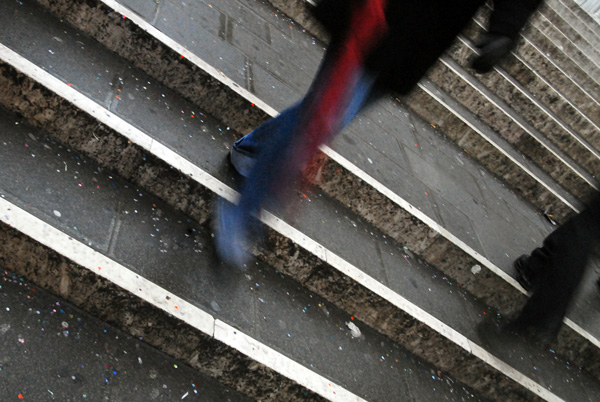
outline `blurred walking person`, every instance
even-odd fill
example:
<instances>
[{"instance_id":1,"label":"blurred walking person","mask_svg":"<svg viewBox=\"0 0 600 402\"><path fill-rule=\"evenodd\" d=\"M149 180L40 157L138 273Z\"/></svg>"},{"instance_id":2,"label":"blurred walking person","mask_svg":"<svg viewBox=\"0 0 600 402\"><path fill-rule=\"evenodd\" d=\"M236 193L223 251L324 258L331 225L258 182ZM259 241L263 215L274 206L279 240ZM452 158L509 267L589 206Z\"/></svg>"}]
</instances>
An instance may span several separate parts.
<instances>
[{"instance_id":1,"label":"blurred walking person","mask_svg":"<svg viewBox=\"0 0 600 402\"><path fill-rule=\"evenodd\" d=\"M250 258L245 248L261 236L255 218L267 201L283 205L290 201L284 196L297 182L305 165L318 150L319 146L328 142L349 123L362 108L388 91L404 94L408 93L470 21L485 0L322 0L315 9L315 16L330 33L331 40L318 72L305 97L298 103L262 125L235 143L230 154L231 163L245 179L241 186L241 196L237 206L223 202L218 206L216 222L216 247L221 260L242 267ZM487 34L480 41L479 55L472 63L477 72L488 72L498 60L512 49L520 31L542 0L495 0Z\"/></svg>"}]
</instances>

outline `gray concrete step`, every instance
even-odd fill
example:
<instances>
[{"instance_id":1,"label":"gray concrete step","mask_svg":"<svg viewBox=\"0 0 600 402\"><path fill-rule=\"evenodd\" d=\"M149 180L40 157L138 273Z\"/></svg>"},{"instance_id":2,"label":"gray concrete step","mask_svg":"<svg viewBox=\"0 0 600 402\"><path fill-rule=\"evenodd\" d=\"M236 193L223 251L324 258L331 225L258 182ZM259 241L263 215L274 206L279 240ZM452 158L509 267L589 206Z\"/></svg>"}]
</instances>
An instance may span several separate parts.
<instances>
[{"instance_id":1,"label":"gray concrete step","mask_svg":"<svg viewBox=\"0 0 600 402\"><path fill-rule=\"evenodd\" d=\"M248 402L252 400L191 368L185 360L178 360L148 345L141 336L133 336L99 319L93 315L50 293L0 265L0 343L2 351L0 400L7 401L23 399L39 401L52 400L117 400L140 401L156 400L168 401L181 400Z\"/></svg>"},{"instance_id":2,"label":"gray concrete step","mask_svg":"<svg viewBox=\"0 0 600 402\"><path fill-rule=\"evenodd\" d=\"M600 100L600 84L590 75L586 66L580 66L566 53L565 49L555 44L533 26L526 27L518 41L514 52L532 66L536 73L545 78L562 93L570 94L572 86L578 87L596 100ZM474 21L474 23L463 33L472 41L476 40L476 35L486 28L486 12L482 12Z\"/></svg>"},{"instance_id":3,"label":"gray concrete step","mask_svg":"<svg viewBox=\"0 0 600 402\"><path fill-rule=\"evenodd\" d=\"M582 206L578 199L573 196L544 171L515 149L505 139L478 119L463 106L428 80L423 80L419 86L404 102L415 112L420 116L430 122L487 169L498 176L532 204L540 210L550 210L560 220L571 214L573 210L580 210ZM573 176L568 176L561 179L568 181L577 181Z\"/></svg>"},{"instance_id":4,"label":"gray concrete step","mask_svg":"<svg viewBox=\"0 0 600 402\"><path fill-rule=\"evenodd\" d=\"M418 251L422 251L423 245L419 246L419 243L423 244L422 240L417 238L410 238L406 240L408 241L406 242L411 242L411 247L414 243L414 248L420 250ZM456 219L452 217L453 209L448 209L448 207L444 207L442 213L446 213L450 212L450 214L443 224L444 225L453 224L451 223ZM501 259L491 265L494 266L494 264L499 264L497 265L501 266L507 263ZM430 260L434 260L436 259L435 254L433 251L429 257L426 257L430 259ZM405 186L405 177L407 176L404 176L403 178L402 176L403 182L399 187L396 187L399 189ZM360 209L364 210L365 209L365 205L363 203L362 205L358 205L357 208ZM473 290L477 290L477 288L481 289L481 287L476 285L474 287L473 285ZM437 236L436 235L435 239L440 240L444 237L442 236L443 237ZM455 242L454 240L450 240L450 248L452 243L456 243ZM474 254L477 259L477 253L473 251L473 256ZM367 162L367 165L362 167L368 168L369 164ZM424 206L419 205L419 208L424 208ZM461 227L460 223L457 227L456 225L455 228ZM432 140L429 138L424 141L428 141ZM380 147L380 149L384 149L386 147ZM447 205L451 205L454 204L452 202ZM440 204L442 205L446 205L445 203ZM448 241L447 237L446 240L442 240L444 241ZM449 246L444 246L445 249ZM507 260L511 259L510 258L509 256ZM422 136L425 133L421 133ZM381 173L377 175L381 176ZM486 261L487 264L490 261ZM487 295L483 295L484 298ZM420 143L424 144L424 142ZM397 190L395 191L399 191L401 190ZM439 223L435 224L438 225ZM460 280L464 280L464 277L463 279ZM395 166L398 167L398 165ZM453 273L456 274L456 272ZM447 264L450 265L452 264Z\"/></svg>"},{"instance_id":5,"label":"gray concrete step","mask_svg":"<svg viewBox=\"0 0 600 402\"><path fill-rule=\"evenodd\" d=\"M546 134L553 134L552 140L540 132L522 115L497 96L473 77L467 73L451 58L442 58L436 68L430 71L429 76L434 82L458 101L487 125L497 132L513 146L545 171L550 173L557 182L581 199L585 199L589 192L599 187L597 181L589 172L600 169L600 160L595 154L594 150L581 144L562 127L542 121ZM562 142L564 151L555 144ZM541 117L538 110L536 116ZM533 111L527 111L529 115Z\"/></svg>"},{"instance_id":6,"label":"gray concrete step","mask_svg":"<svg viewBox=\"0 0 600 402\"><path fill-rule=\"evenodd\" d=\"M159 127L159 131L161 130L160 127L161 127L160 120L154 119L149 119L152 121L147 121L142 123L150 125L147 127ZM128 106L121 105L120 99L118 102L112 100L113 98L111 95L110 98L109 105L113 106L117 109L122 110L121 107L125 107L126 110ZM125 87L130 88L135 88L128 82L126 86L124 81L122 87L118 86L118 82L120 82L120 80L116 79L118 80L114 80L115 82L116 89L121 89L122 91ZM80 82L69 82L74 86L82 88L86 87L86 85L83 85L83 79L80 79ZM105 99L108 99L108 94L109 96L110 92L106 93L107 92L99 94L101 100L103 96L107 97ZM117 93L118 94L114 96L118 96L124 100L127 99L124 97L125 93L121 94L123 95ZM165 99L175 99L171 96L165 95ZM172 100L168 107L173 107L174 100ZM425 133L420 131L419 135L425 135ZM44 116L39 116L38 119L44 119ZM131 110L141 110L138 108L134 108ZM141 91L143 89L140 87L136 88ZM160 95L159 96L158 100L161 100ZM423 146L427 143L425 142L424 142L422 146ZM77 73L72 76L77 76ZM180 109L183 110L187 110L184 108ZM89 92L96 92L93 90ZM211 158L207 156L208 160ZM103 87L100 84L99 87ZM356 124L360 124L360 120L359 122ZM161 126L165 128L167 127L165 126ZM218 136L214 138L219 138ZM353 139L352 141L357 141ZM39 42L37 45L39 46ZM134 97L135 99L135 95L133 95ZM125 77L125 74L121 74L124 75ZM134 119L132 120L135 120L135 116ZM55 52L55 50L52 51ZM125 167L122 168L125 169ZM90 90L85 90L88 91ZM129 99L132 100L134 99ZM375 159L370 159L373 160Z\"/></svg>"},{"instance_id":7,"label":"gray concrete step","mask_svg":"<svg viewBox=\"0 0 600 402\"><path fill-rule=\"evenodd\" d=\"M590 43L586 37L581 35L578 30L573 27L558 14L553 10L547 7L542 7L537 13L534 19L534 23L536 27L555 43L560 44L573 52L574 58L584 65L592 65L595 70L599 67L600 59L600 52L595 43Z\"/></svg>"},{"instance_id":8,"label":"gray concrete step","mask_svg":"<svg viewBox=\"0 0 600 402\"><path fill-rule=\"evenodd\" d=\"M565 21L571 28L576 30L585 40L597 49L600 48L600 37L599 30L600 26L597 21L592 18L587 12L580 7L578 3L572 0L548 0L541 6L541 12L544 13L547 9L553 12L551 15L556 16Z\"/></svg>"},{"instance_id":9,"label":"gray concrete step","mask_svg":"<svg viewBox=\"0 0 600 402\"><path fill-rule=\"evenodd\" d=\"M257 400L321 400L310 392L320 388L312 376L326 379L322 396L330 400L387 401L400 395L408 400L484 400L477 393L446 374L451 368L453 356L442 353L439 358L447 365L432 366L336 306L340 301L325 299L308 289L324 287L318 277L327 273L327 267L318 264L306 267L314 271L302 286L260 261L243 271L223 265L215 257L211 246L212 232L209 225L199 223L138 187L138 183L129 183L86 157L52 140L48 134L26 124L17 116L3 112L0 122L3 179L0 188L3 222L1 226L1 264L82 308L183 362ZM464 292L437 276L436 271L414 259L411 264L417 264L410 287L435 286L439 292L424 291L432 302L443 290L453 302L446 303L446 314L476 305ZM488 394L498 393L512 399L531 398L530 392L507 384L504 373L478 367L477 376L486 375ZM396 335L409 337L410 327L418 329L418 337L423 344L435 341L421 324L403 319L404 333ZM404 261L400 248L389 245L385 254L392 250ZM359 315L375 313L365 303ZM275 253L286 253L289 246L279 244ZM353 226L347 216L341 219L341 227ZM211 320L215 321L213 330L202 331ZM462 351L463 365L473 358ZM479 307L471 312L475 320L483 307ZM444 346L438 338L436 355ZM214 122L207 118L206 125L213 129ZM27 342L40 341L34 334ZM280 371L290 379L281 379Z\"/></svg>"},{"instance_id":10,"label":"gray concrete step","mask_svg":"<svg viewBox=\"0 0 600 402\"><path fill-rule=\"evenodd\" d=\"M475 113L493 114L494 107L506 110L500 114L509 116L514 115L513 119L519 125L519 119L527 122L523 129L535 136L547 138L557 152L566 154L593 173L597 171L597 161L600 156L600 143L597 139L600 127L590 119L575 106L550 86L546 86L547 81L538 81L543 88L536 87L531 83L523 85L508 72L502 68L497 68L487 74L472 75L469 66L469 61L475 54L474 45L460 37L455 46L441 60L443 65L437 70L445 70L440 74L455 74L482 95L478 105L472 99L468 105ZM467 104L462 94L449 84L444 84L450 94L457 92L456 97ZM549 98L554 93L557 97L546 100L549 106L534 95L538 92L546 93ZM514 136L518 134L507 125L499 125L503 130L512 131ZM513 58L504 62L503 66L518 61ZM437 78L441 75L434 70L431 75ZM523 68L528 68L522 63L516 63ZM520 74L516 69L512 68L513 73ZM529 91L533 85L534 92ZM499 98L503 103L497 102Z\"/></svg>"},{"instance_id":11,"label":"gray concrete step","mask_svg":"<svg viewBox=\"0 0 600 402\"><path fill-rule=\"evenodd\" d=\"M306 86L318 63L306 63L312 57L318 57L323 50L307 36L295 35L295 40L303 50L297 53L298 57L293 58L288 65L277 59L275 52L290 41L286 34L279 30L268 36L273 45L256 47L247 41L253 34L234 20L239 17L233 12L234 17L229 19L232 32L231 43L219 47L215 44L224 42L218 37L220 28L214 27L212 32L206 31L204 37L214 39L207 40L206 44L195 44L195 39L189 38L191 47L199 49L206 60L214 63L240 86L249 88L261 97L269 96L269 106L280 110L290 103L290 99L297 99L302 94L301 82ZM198 98L196 94L189 94L187 89L178 84L181 80L174 77L176 75L166 70L163 75L173 85L177 85L180 91L215 115L224 114L231 117L234 112L222 110L226 107L231 107L220 102L206 102ZM130 45L125 49L117 37L123 33L110 33L111 37L107 37L102 33L90 32L110 44L119 44L118 49L137 63L144 65L149 63L143 54ZM167 17L159 17L156 10L151 9L155 6L150 5L148 10L137 11L143 15L151 15L160 29L175 36L180 35ZM238 127L237 122L229 120L229 124L243 133L255 126L251 121ZM75 11L70 7L58 9L68 14ZM290 29L290 27L278 22L278 29ZM284 77L292 77L290 85L284 84ZM245 26L251 26L256 17L252 17ZM186 80L196 80L188 74ZM95 30L91 27L80 27L84 29ZM555 178L561 175L553 171ZM255 33L259 28L251 28ZM550 205L545 205L540 207L545 209ZM254 48L259 53L252 53ZM85 11L78 11L80 15ZM204 10L200 14L208 12ZM178 18L175 14L172 18ZM299 69L294 69L296 65Z\"/></svg>"},{"instance_id":12,"label":"gray concrete step","mask_svg":"<svg viewBox=\"0 0 600 402\"><path fill-rule=\"evenodd\" d=\"M340 218L327 219L327 227L313 221L324 218L321 197L312 194L306 210L317 209L322 213L302 221L309 228L338 238L331 229L340 225L346 249L368 251L364 237L374 239L380 254L398 278L388 280L404 288L403 294L432 309L441 309L437 315L454 320L445 332L452 335L455 326L468 335L472 356L461 351L419 322L389 310L377 311L368 306L382 305L372 294L361 300L356 287L345 298L341 278L326 285L327 267L315 265L311 275L305 270L304 288L260 262L242 271L227 268L215 260L211 247L211 228L195 222L137 186L124 181L82 155L58 143L14 115L5 113L2 118L2 219L8 225L2 225L2 264L94 313L102 309L101 317L140 338L252 397L274 401L283 394L290 400L299 397L313 398L302 388L293 393L281 380L273 381L273 369L258 352L249 356L268 367L258 370L250 361L232 373L231 366L243 365L231 356L251 339L253 350L272 349L279 352L277 360L287 357L333 382L340 400L349 400L345 390L369 400L388 400L399 394L415 400L479 400L470 389L443 373L457 370L491 398L529 400L532 396L505 376L515 377L551 401L561 382L576 384L570 390L586 401L595 383L584 375L573 376L566 361L554 356L538 359L535 344L517 352L504 349L500 339L492 352L521 367L499 371L469 361L480 354L470 337L479 343L474 325L483 316L499 313L481 304L443 276L396 245L375 240L383 236L366 230L357 218L344 210L331 211ZM190 333L200 315L208 315L238 337L245 334L241 345L230 339L232 351L219 349L228 359L211 354L211 340L202 341L209 349L197 346L197 330ZM385 325L408 344L419 340L417 350L437 357L439 366L430 366L365 325L359 317L380 321L384 313L389 313ZM277 255L292 255L285 244L268 244ZM360 305L356 319L334 306L341 303L346 310L354 304ZM534 372L539 368L564 380L556 382ZM545 392L536 382L543 380L555 385L552 393ZM177 325L168 321L159 307L184 322ZM349 321L359 326L361 335L355 338L349 328ZM174 336L187 344L182 350L172 344ZM49 250L15 232L19 231L48 246ZM204 124L214 132L219 130L207 116ZM312 288L330 295L330 300L308 291ZM348 237L348 227L356 227L357 236ZM215 326L214 339L225 341ZM403 262L405 273L399 271L398 259ZM348 243L359 241L360 247L348 247ZM282 272L291 269L283 260ZM400 373L406 381L393 381ZM304 386L312 390L319 387L311 383ZM331 392L323 396L338 400ZM302 260L295 251L296 265ZM55 249L66 257L55 256Z\"/></svg>"}]
</instances>

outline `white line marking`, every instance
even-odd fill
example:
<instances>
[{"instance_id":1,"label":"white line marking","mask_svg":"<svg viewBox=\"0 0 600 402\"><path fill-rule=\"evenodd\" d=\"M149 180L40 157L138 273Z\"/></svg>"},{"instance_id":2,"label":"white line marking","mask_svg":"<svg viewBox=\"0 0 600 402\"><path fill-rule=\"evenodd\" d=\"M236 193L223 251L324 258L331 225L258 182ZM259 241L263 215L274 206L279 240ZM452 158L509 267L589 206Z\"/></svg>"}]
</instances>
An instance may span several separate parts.
<instances>
[{"instance_id":1,"label":"white line marking","mask_svg":"<svg viewBox=\"0 0 600 402\"><path fill-rule=\"evenodd\" d=\"M244 354L316 393L333 401L346 401L367 402L339 385L316 373L238 330L233 328L202 310L91 248L6 200L0 196L0 221L21 232L92 272L106 279L129 292L219 341L223 342Z\"/></svg>"},{"instance_id":2,"label":"white line marking","mask_svg":"<svg viewBox=\"0 0 600 402\"><path fill-rule=\"evenodd\" d=\"M461 78L474 90L482 96L498 110L509 119L515 123L541 146L543 147L566 166L575 174L595 189L598 190L596 184L579 171L575 169L569 161L557 150L552 147L554 145L549 141L545 142L538 136L534 135L527 125L529 123L524 123L512 117L508 110L502 107L497 101L490 98L485 94L483 89L477 87L472 80L467 77L462 76L461 74L449 60L442 56L439 61Z\"/></svg>"},{"instance_id":3,"label":"white line marking","mask_svg":"<svg viewBox=\"0 0 600 402\"><path fill-rule=\"evenodd\" d=\"M327 146L322 146L321 150L330 158L364 181L398 205L412 214L448 240L456 244L469 255L524 294L527 292L513 278L450 232L372 177L368 175L351 162ZM143 29L172 49L180 53L212 76L261 109L273 118L279 114L276 110L250 92L243 88L189 50L182 46L126 7L114 0L102 0L105 4L121 14L126 16ZM579 331L580 327L571 325L572 321L566 320L566 324L600 348L600 341L586 331ZM542 185L574 211L579 212L577 208L549 187L544 183L535 179ZM535 178L536 176L517 161L509 157L531 176ZM233 195L227 196L217 193L233 202L237 198ZM474 129L485 138L487 138L474 127L465 121L465 123ZM437 99L434 94L429 94Z\"/></svg>"},{"instance_id":4,"label":"white line marking","mask_svg":"<svg viewBox=\"0 0 600 402\"><path fill-rule=\"evenodd\" d=\"M215 325L215 338L247 355L268 367L277 365L279 373L289 378L293 378L298 383L310 389L320 395L332 401L347 402L359 402L365 400L350 392L344 388L334 383L323 381L323 377L290 359L281 360L281 354L269 347L242 333L235 328L217 319Z\"/></svg>"},{"instance_id":5,"label":"white line marking","mask_svg":"<svg viewBox=\"0 0 600 402\"><path fill-rule=\"evenodd\" d=\"M125 16L149 34L196 65L248 101L255 104L255 106L261 109L271 116L275 116L279 113L254 95L229 78L221 71L206 62L191 51L186 48L160 31L133 11L114 0L100 0L105 4L118 13Z\"/></svg>"},{"instance_id":6,"label":"white line marking","mask_svg":"<svg viewBox=\"0 0 600 402\"><path fill-rule=\"evenodd\" d=\"M6 200L0 197L0 220L10 226L94 273L106 279L136 296L172 315L207 334L213 337L214 329L214 318L186 301L141 276L79 241L72 238L68 235Z\"/></svg>"},{"instance_id":7,"label":"white line marking","mask_svg":"<svg viewBox=\"0 0 600 402\"><path fill-rule=\"evenodd\" d=\"M232 189L163 145L155 141L143 132L112 113L22 57L0 43L0 57L13 66L88 113L171 165L220 196L234 203L239 195ZM466 350L473 353L470 341L462 335L371 277L281 220L266 213L262 215L266 223L307 250L319 250L316 255L340 271L346 273L359 283L388 300ZM439 225L347 160L327 147L323 147L324 152L336 155L336 161L353 172L383 193L399 205L414 214L420 219L426 218L433 230L449 238L455 237ZM501 276L519 289L519 284L476 252L472 250L486 266L496 268ZM466 244L456 238L456 243L470 249ZM536 389L530 389L527 384L521 384L536 393ZM479 358L489 358L487 354Z\"/></svg>"},{"instance_id":8,"label":"white line marking","mask_svg":"<svg viewBox=\"0 0 600 402\"><path fill-rule=\"evenodd\" d=\"M544 182L538 179L538 177L520 161L507 153L487 135L460 114L455 112L454 110L447 106L443 100L428 88L423 85L424 84L418 83L419 87L430 96L437 101L449 111L462 121L464 123L477 133L491 145L497 149L521 169L556 197L570 208L576 212L579 212L578 208L572 204Z\"/></svg>"},{"instance_id":9,"label":"white line marking","mask_svg":"<svg viewBox=\"0 0 600 402\"><path fill-rule=\"evenodd\" d=\"M585 139L580 136L568 125L557 117L555 112L540 101L525 88L521 83L516 80L505 70L495 65L494 70L504 78L508 82L515 87L520 94L525 97L538 108L550 119L559 126L590 152L594 154L596 158L600 158L600 152L588 143ZM593 121L571 101L567 98L548 81L536 71L530 68L528 63L518 55L514 54L512 55L526 66L537 78L554 91L561 100L577 111L578 115L585 120L596 130L600 130L600 127ZM468 40L461 36L457 37L463 44L473 50L473 48Z\"/></svg>"}]
</instances>

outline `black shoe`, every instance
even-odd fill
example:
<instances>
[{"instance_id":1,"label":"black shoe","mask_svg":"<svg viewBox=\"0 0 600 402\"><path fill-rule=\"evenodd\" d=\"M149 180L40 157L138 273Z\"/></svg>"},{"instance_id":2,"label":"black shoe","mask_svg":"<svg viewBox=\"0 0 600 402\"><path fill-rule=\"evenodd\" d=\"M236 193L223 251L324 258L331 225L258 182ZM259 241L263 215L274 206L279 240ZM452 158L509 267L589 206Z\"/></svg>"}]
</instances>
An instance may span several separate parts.
<instances>
[{"instance_id":1,"label":"black shoe","mask_svg":"<svg viewBox=\"0 0 600 402\"><path fill-rule=\"evenodd\" d=\"M531 268L528 264L529 256L527 255L522 255L515 260L513 264L515 269L517 273L516 279L521 286L527 291L532 291L535 287L536 274Z\"/></svg>"}]
</instances>

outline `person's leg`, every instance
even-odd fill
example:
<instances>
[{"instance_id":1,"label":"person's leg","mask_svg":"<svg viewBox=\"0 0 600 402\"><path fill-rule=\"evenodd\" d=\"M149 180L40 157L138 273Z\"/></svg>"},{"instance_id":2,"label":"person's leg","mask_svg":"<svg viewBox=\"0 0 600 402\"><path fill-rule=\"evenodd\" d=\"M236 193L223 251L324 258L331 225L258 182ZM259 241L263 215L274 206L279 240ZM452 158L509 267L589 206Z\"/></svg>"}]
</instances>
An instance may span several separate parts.
<instances>
[{"instance_id":1,"label":"person's leg","mask_svg":"<svg viewBox=\"0 0 600 402\"><path fill-rule=\"evenodd\" d=\"M216 240L217 251L222 259L239 266L249 259L242 247L253 229L252 217L258 213L266 199L282 202L280 197L298 179L305 164L317 151L320 145L329 141L350 121L363 105L370 94L376 78L364 69L364 60L370 49L387 29L384 12L384 0L374 0L362 3L362 9L356 9L347 37L341 42L330 46L324 62L307 95L297 107L285 114L283 118L275 119L265 126L265 131L258 130L255 137L260 139L256 161L242 187L238 206L223 204L218 213Z\"/></svg>"},{"instance_id":2,"label":"person's leg","mask_svg":"<svg viewBox=\"0 0 600 402\"><path fill-rule=\"evenodd\" d=\"M517 332L529 329L533 329L544 338L551 339L555 337L559 330L563 319L578 287L593 248L600 239L600 196L597 195L587 208L550 234L544 241L543 246L534 250L525 262L537 276L533 293L518 316L507 328Z\"/></svg>"},{"instance_id":3,"label":"person's leg","mask_svg":"<svg viewBox=\"0 0 600 402\"><path fill-rule=\"evenodd\" d=\"M270 142L277 141L278 136L288 136L301 122L301 116L309 115L310 111L306 110L309 105L314 103L314 99L320 95L320 89L329 85L329 76L334 69L337 61L336 52L328 51L325 56L318 72L309 91L303 100L286 109L279 115L268 120L250 133L234 143L229 156L232 164L238 173L245 177L249 177L251 171L259 156L260 152L266 148ZM371 90L376 77L364 72L356 72L358 78L353 90L349 90L349 101L340 117L329 116L330 119L340 118L339 123L333 123L338 126L330 131L338 132L348 125L359 111L380 96L379 92ZM328 142L324 139L323 143Z\"/></svg>"},{"instance_id":4,"label":"person's leg","mask_svg":"<svg viewBox=\"0 0 600 402\"><path fill-rule=\"evenodd\" d=\"M285 110L279 115L266 121L250 133L234 143L229 155L230 161L238 173L245 177L248 177L257 159L260 152L271 139L280 135L285 135L290 132L297 123L298 117L298 113L302 103L300 102Z\"/></svg>"},{"instance_id":5,"label":"person's leg","mask_svg":"<svg viewBox=\"0 0 600 402\"><path fill-rule=\"evenodd\" d=\"M302 102L285 111L279 116L268 121L244 138L249 137L238 144L239 149L230 154L231 161L239 173L247 177L241 188L241 198L237 207L226 203L220 205L217 217L216 247L221 259L238 266L244 265L249 257L243 247L255 227L251 224L253 220L252 216L259 212L265 200L279 198L291 186L296 182L304 165L320 144L328 141L351 120L372 96L371 90L375 79L361 69L357 70L339 92L338 97L328 98L328 101L338 103L337 107L323 107L321 100L328 85L331 75L335 73L336 62L335 57L331 56L324 63L309 92ZM313 139L308 140L309 132L313 134Z\"/></svg>"}]
</instances>

